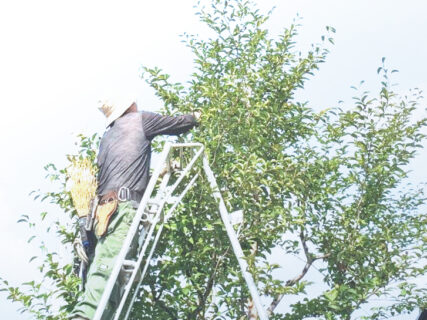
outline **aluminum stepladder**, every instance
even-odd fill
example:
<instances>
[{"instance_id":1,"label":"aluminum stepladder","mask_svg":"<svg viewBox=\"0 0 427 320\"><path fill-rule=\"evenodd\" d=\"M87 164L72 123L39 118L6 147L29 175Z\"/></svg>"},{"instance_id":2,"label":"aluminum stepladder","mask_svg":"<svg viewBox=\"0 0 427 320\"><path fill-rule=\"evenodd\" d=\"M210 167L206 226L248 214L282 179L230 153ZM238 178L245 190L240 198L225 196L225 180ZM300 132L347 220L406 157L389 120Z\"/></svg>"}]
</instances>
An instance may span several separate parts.
<instances>
[{"instance_id":1,"label":"aluminum stepladder","mask_svg":"<svg viewBox=\"0 0 427 320\"><path fill-rule=\"evenodd\" d=\"M236 233L230 221L230 217L214 176L204 152L204 146L199 143L166 143L157 165L149 182L129 230L127 236L117 257L113 268L94 316L93 320L101 320L116 281L122 269L131 267L131 273L114 316L114 320L122 319L127 320L129 316L153 254L164 225L182 200L185 195L198 178L198 173L190 178L190 172L197 160L203 160L203 170L210 185L213 197L218 201L220 214L243 275L258 313L260 320L268 320L268 316L262 305L258 291L252 276L248 271L248 267ZM193 156L174 182L170 186L168 184L172 174L171 161L172 152L177 148L182 153L184 148L193 149ZM138 235L141 222L146 226L140 231L144 234L139 236L143 241L136 261L125 259L134 238ZM126 302L149 245L153 240L153 244L147 256L135 291L125 313L123 311ZM186 176L191 179L180 194L175 197L174 192ZM161 178L161 182L155 195L152 199L157 182ZM155 236L153 236L157 223L160 223ZM161 173L165 166L167 170L162 178ZM164 212L166 204L172 205Z\"/></svg>"}]
</instances>

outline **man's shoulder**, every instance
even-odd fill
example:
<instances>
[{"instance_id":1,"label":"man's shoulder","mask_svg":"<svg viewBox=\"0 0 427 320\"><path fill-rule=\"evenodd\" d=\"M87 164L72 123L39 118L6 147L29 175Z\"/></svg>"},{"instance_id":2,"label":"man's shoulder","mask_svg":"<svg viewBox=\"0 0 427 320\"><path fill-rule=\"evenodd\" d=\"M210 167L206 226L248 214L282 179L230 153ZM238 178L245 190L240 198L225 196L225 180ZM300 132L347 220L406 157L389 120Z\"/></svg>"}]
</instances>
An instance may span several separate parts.
<instances>
[{"instance_id":1,"label":"man's shoulder","mask_svg":"<svg viewBox=\"0 0 427 320\"><path fill-rule=\"evenodd\" d=\"M160 114L151 111L141 110L143 111L139 111L139 113L142 117L143 118L153 118L161 115L158 115Z\"/></svg>"}]
</instances>

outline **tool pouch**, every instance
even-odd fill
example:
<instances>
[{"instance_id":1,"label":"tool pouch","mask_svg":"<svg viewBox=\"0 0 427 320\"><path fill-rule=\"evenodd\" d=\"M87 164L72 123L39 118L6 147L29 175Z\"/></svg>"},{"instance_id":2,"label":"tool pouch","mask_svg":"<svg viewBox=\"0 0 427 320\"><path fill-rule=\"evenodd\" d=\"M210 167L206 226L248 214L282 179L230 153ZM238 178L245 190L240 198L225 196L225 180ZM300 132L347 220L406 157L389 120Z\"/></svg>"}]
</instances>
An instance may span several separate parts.
<instances>
[{"instance_id":1,"label":"tool pouch","mask_svg":"<svg viewBox=\"0 0 427 320\"><path fill-rule=\"evenodd\" d=\"M97 207L96 212L96 220L95 233L97 237L101 237L101 236L105 235L106 231L107 231L110 219L117 209L118 204L117 193L115 192L110 192L102 196Z\"/></svg>"}]
</instances>

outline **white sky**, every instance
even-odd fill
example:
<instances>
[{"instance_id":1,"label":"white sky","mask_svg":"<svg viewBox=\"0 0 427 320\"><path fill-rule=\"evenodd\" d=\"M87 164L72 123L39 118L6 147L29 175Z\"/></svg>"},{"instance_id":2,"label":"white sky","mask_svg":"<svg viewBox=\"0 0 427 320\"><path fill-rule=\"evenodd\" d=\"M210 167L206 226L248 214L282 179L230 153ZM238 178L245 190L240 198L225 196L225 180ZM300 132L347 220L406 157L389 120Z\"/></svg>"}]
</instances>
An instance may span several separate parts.
<instances>
[{"instance_id":1,"label":"white sky","mask_svg":"<svg viewBox=\"0 0 427 320\"><path fill-rule=\"evenodd\" d=\"M0 169L0 250L1 256L0 275L15 284L32 279L36 275L35 264L29 265L28 260L38 248L25 242L29 235L25 226L15 224L21 214L37 215L44 210L42 206L32 201L28 194L31 190L41 188L46 190L50 187L44 179L43 166L49 162L63 163L64 155L73 149L74 133L102 131L104 120L95 106L96 100L106 92L120 90L137 96L140 107L156 111L161 105L151 90L139 77L141 65L157 66L172 74L172 80L186 81L191 71L192 55L178 36L184 32L205 34L206 30L198 21L193 8L194 1L120 1L2 0L0 5L0 108L2 119L0 130ZM366 88L375 91L379 82L376 70L385 55L388 67L401 70L394 78L403 92L415 86L427 90L427 2L421 0L333 1L300 0L296 1L257 0L260 8L265 12L275 5L276 9L268 25L274 34L290 24L298 12L303 19L297 47L307 48L310 43L319 41L326 25L335 26L337 32L330 56L299 96L317 108L336 106L339 99L350 102L353 91L349 88L366 79ZM0 300L2 318L10 320L27 319L15 312L16 306L9 303L2 294ZM422 161L425 154L413 166L418 181L427 181L427 173ZM418 114L425 114L424 107Z\"/></svg>"}]
</instances>

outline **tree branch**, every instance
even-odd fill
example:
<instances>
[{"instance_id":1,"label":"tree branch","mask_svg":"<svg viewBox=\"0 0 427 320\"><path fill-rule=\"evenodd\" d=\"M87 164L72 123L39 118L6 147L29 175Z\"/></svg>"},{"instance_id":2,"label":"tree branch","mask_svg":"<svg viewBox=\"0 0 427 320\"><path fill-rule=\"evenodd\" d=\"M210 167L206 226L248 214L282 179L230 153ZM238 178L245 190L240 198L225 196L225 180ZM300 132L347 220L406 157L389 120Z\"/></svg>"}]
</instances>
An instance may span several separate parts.
<instances>
[{"instance_id":1,"label":"tree branch","mask_svg":"<svg viewBox=\"0 0 427 320\"><path fill-rule=\"evenodd\" d=\"M215 266L214 266L207 282L206 288L204 294L200 295L200 299L198 307L192 313L188 318L189 319L195 319L196 315L200 312L203 310L202 309L206 307L206 301L210 294L213 288L214 284L215 276L218 269L222 263L223 262L223 258L228 254L230 247L228 247L223 254L218 257L214 252L214 254L211 261L215 262Z\"/></svg>"},{"instance_id":2,"label":"tree branch","mask_svg":"<svg viewBox=\"0 0 427 320\"><path fill-rule=\"evenodd\" d=\"M178 320L178 319L173 309L169 308L165 303L165 302L160 299L163 290L159 293L161 294L156 295L156 291L154 285L155 284L151 284L149 285L152 293L154 302L162 309L167 313L168 313L171 318L171 319Z\"/></svg>"},{"instance_id":3,"label":"tree branch","mask_svg":"<svg viewBox=\"0 0 427 320\"><path fill-rule=\"evenodd\" d=\"M285 287L293 286L303 278L306 274L315 260L324 259L329 258L330 254L326 254L315 256L309 252L307 243L303 229L301 229L300 234L300 238L301 242L307 261L303 269L299 275L294 278L289 280L285 282ZM286 294L282 293L275 297L269 307L267 311L270 316L274 311L285 295Z\"/></svg>"},{"instance_id":4,"label":"tree branch","mask_svg":"<svg viewBox=\"0 0 427 320\"><path fill-rule=\"evenodd\" d=\"M203 293L204 294L200 295L198 307L189 315L188 319L195 319L198 313L202 311L202 310L205 306L205 303L209 295L212 290L216 273L217 269L215 266L212 271L207 282L206 288Z\"/></svg>"},{"instance_id":5,"label":"tree branch","mask_svg":"<svg viewBox=\"0 0 427 320\"><path fill-rule=\"evenodd\" d=\"M253 301L252 297L251 296L248 300L248 311L247 316L248 314L248 320L254 320L258 319L258 313ZM252 244L251 249L251 253L250 255L253 259L253 264L255 264L255 259L256 253L258 249L258 245L256 241Z\"/></svg>"}]
</instances>

